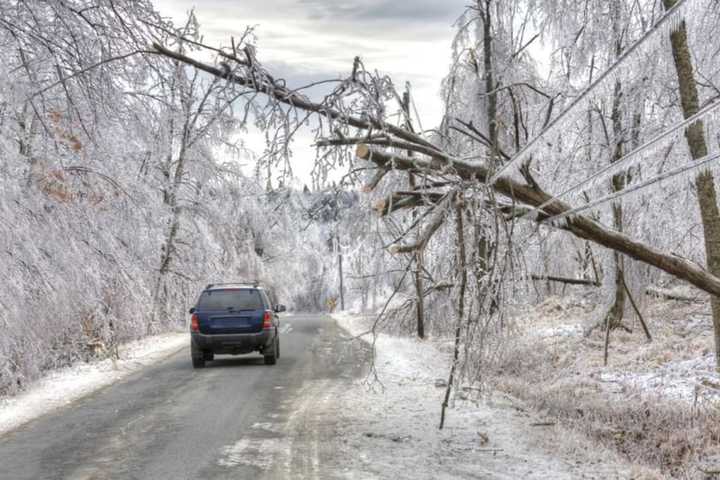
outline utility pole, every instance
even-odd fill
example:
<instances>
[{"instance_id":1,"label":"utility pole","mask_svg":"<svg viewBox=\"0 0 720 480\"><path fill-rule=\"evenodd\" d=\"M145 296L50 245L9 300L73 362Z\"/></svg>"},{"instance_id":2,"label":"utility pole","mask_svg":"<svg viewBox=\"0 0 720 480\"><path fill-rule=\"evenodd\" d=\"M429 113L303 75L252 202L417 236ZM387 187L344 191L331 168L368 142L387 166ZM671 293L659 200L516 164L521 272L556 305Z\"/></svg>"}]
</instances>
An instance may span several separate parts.
<instances>
[{"instance_id":1,"label":"utility pole","mask_svg":"<svg viewBox=\"0 0 720 480\"><path fill-rule=\"evenodd\" d=\"M424 323L424 300L422 270L423 272L423 248L419 248L414 253L416 267L415 272L416 307L417 325L417 334L419 338L425 338ZM413 131L410 114L410 105L411 101L410 86L408 82L402 100L402 106L405 116L405 123L408 130ZM414 174L410 171L408 178L411 190L416 190L416 182ZM412 157L415 152L407 151L408 156ZM417 215L413 209L413 219Z\"/></svg>"},{"instance_id":2,"label":"utility pole","mask_svg":"<svg viewBox=\"0 0 720 480\"><path fill-rule=\"evenodd\" d=\"M345 310L344 293L343 270L343 258L342 247L339 235L336 229L335 235L335 239L338 257L338 268L339 284L339 288L340 304L341 310Z\"/></svg>"}]
</instances>

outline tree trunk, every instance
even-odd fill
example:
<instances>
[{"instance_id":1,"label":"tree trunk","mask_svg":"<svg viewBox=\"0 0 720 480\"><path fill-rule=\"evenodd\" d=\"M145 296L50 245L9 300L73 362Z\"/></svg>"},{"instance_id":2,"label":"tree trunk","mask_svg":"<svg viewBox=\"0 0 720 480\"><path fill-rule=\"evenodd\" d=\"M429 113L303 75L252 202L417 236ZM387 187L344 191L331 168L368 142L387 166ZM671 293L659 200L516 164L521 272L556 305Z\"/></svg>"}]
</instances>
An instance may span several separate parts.
<instances>
[{"instance_id":1,"label":"tree trunk","mask_svg":"<svg viewBox=\"0 0 720 480\"><path fill-rule=\"evenodd\" d=\"M417 327L417 336L422 339L425 339L424 316L424 307L423 290L422 273L424 262L424 245L415 252L416 268L415 277L416 299Z\"/></svg>"},{"instance_id":2,"label":"tree trunk","mask_svg":"<svg viewBox=\"0 0 720 480\"><path fill-rule=\"evenodd\" d=\"M165 321L168 315L168 274L176 252L176 244L181 225L182 215L182 208L178 203L178 193L185 175L185 164L188 151L190 120L191 116L190 107L187 98L182 98L183 88L182 80L177 77L171 83L171 102L173 106L178 95L184 118L180 140L179 151L174 170L171 175L173 145L175 141L175 124L174 115L171 114L169 135L168 156L166 164L161 166L166 183L162 191L163 203L170 209L171 217L168 222L168 229L161 252L160 263L153 293L153 310L151 320L147 326L147 334L156 333L158 323ZM176 72L180 72L182 68L180 63L176 61Z\"/></svg>"},{"instance_id":3,"label":"tree trunk","mask_svg":"<svg viewBox=\"0 0 720 480\"><path fill-rule=\"evenodd\" d=\"M486 121L488 130L489 146L489 164L492 171L497 168L500 157L499 153L500 148L498 136L497 104L498 92L494 73L493 50L491 0L477 0L477 7L483 26L483 37L482 41L483 55L483 66L484 90L486 101ZM476 227L475 233L480 234L477 240L478 251L481 255L480 264L484 277L490 257L489 241L479 223ZM463 242L463 257L465 255ZM518 145L520 140L516 138Z\"/></svg>"},{"instance_id":4,"label":"tree trunk","mask_svg":"<svg viewBox=\"0 0 720 480\"><path fill-rule=\"evenodd\" d=\"M619 252L613 252L614 272L614 301L605 318L606 325L606 350L605 355L607 364L607 342L609 338L610 331L620 326L624 315L625 307L625 300L623 257ZM624 156L624 142L622 98L623 94L622 83L617 79L614 88L611 116L613 135L614 150L611 159L611 163L617 162ZM619 58L623 53L622 36L620 25L620 9L617 0L613 0L610 10L614 41L615 59ZM613 223L615 229L619 232L623 232L623 212L621 200L612 205ZM623 190L626 184L625 177L623 173L612 176L612 187L615 192Z\"/></svg>"},{"instance_id":5,"label":"tree trunk","mask_svg":"<svg viewBox=\"0 0 720 480\"><path fill-rule=\"evenodd\" d=\"M167 234L162 248L159 268L153 295L153 311L151 320L147 326L147 334L155 333L156 325L164 320L167 314L167 278L176 250L176 243L181 224L182 207L178 205L177 198L177 189L179 188L184 171L185 156L183 148L178 159L177 167L174 174L173 184L170 187L170 191L164 193L164 201L170 206L172 215L169 221Z\"/></svg>"},{"instance_id":6,"label":"tree trunk","mask_svg":"<svg viewBox=\"0 0 720 480\"><path fill-rule=\"evenodd\" d=\"M715 276L720 276L720 214L718 210L716 189L712 174L707 171L696 175L696 186L699 205L703 227L708 270ZM688 43L686 25L684 20L678 29L670 34L673 56L679 83L679 91L684 117L688 118L699 111L699 96L693 70L692 59ZM708 150L702 121L697 121L688 127L686 131L686 139L693 160L707 156ZM720 299L717 295L711 295L711 302L714 331L716 368L720 369ZM663 0L666 9L670 9L676 4L677 0Z\"/></svg>"},{"instance_id":7,"label":"tree trunk","mask_svg":"<svg viewBox=\"0 0 720 480\"><path fill-rule=\"evenodd\" d=\"M424 298L424 289L422 276L424 267L423 262L423 247L417 250L413 253L416 269L414 273L416 302L416 322L417 334L419 338L423 339L425 334L424 323L425 323ZM410 131L414 131L412 125L410 111L411 96L409 85L403 95L402 106L405 116L405 127ZM414 173L408 172L408 180L411 191L416 191L417 187ZM413 219L417 217L417 212L413 208ZM407 153L409 157L413 156L415 152L409 151ZM417 240L420 241L420 233L419 230Z\"/></svg>"},{"instance_id":8,"label":"tree trunk","mask_svg":"<svg viewBox=\"0 0 720 480\"><path fill-rule=\"evenodd\" d=\"M483 23L483 59L485 86L485 93L487 101L486 108L488 135L490 142L490 164L494 170L497 167L498 153L497 103L497 95L493 69L492 52L492 33L491 29L492 25L491 8L492 0L478 0L478 7Z\"/></svg>"},{"instance_id":9,"label":"tree trunk","mask_svg":"<svg viewBox=\"0 0 720 480\"><path fill-rule=\"evenodd\" d=\"M445 421L445 413L448 406L451 391L455 378L459 356L461 333L464 316L465 293L467 284L467 270L466 253L464 237L463 206L462 197L458 195L455 203L457 247L459 282L456 325L454 343L453 358L452 362L445 394L441 409L441 416L439 429L443 429Z\"/></svg>"},{"instance_id":10,"label":"tree trunk","mask_svg":"<svg viewBox=\"0 0 720 480\"><path fill-rule=\"evenodd\" d=\"M339 250L338 257L338 265L339 283L340 305L342 311L346 310L345 309L344 289L343 278L343 255L341 249L340 243L338 237L338 246Z\"/></svg>"},{"instance_id":11,"label":"tree trunk","mask_svg":"<svg viewBox=\"0 0 720 480\"><path fill-rule=\"evenodd\" d=\"M623 257L619 252L614 252L613 256L615 283L613 306L608 310L605 320L608 331L620 326L624 315L625 307L625 294L623 272ZM617 80L613 97L612 120L615 146L611 162L615 162L623 157L624 147L624 143L622 125L622 110L620 105L620 101L622 96L622 88L621 83ZM612 206L613 221L614 227L618 232L623 232L623 213L622 204L619 202ZM625 188L625 177L623 174L613 175L612 182L613 190L617 192Z\"/></svg>"}]
</instances>

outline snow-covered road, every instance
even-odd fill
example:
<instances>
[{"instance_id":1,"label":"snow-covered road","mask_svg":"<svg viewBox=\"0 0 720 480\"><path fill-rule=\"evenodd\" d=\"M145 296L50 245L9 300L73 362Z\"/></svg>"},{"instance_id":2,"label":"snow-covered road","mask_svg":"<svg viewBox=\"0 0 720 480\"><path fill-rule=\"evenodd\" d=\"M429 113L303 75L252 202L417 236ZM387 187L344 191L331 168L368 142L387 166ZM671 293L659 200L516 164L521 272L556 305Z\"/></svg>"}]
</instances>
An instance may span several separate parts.
<instances>
[{"instance_id":1,"label":"snow-covered road","mask_svg":"<svg viewBox=\"0 0 720 480\"><path fill-rule=\"evenodd\" d=\"M34 419L52 412L109 385L158 362L186 347L189 341L189 334L184 332L156 335L123 345L118 348L118 359L108 359L93 363L79 363L70 367L55 370L40 380L30 385L29 389L16 396L0 399L0 436Z\"/></svg>"},{"instance_id":2,"label":"snow-covered road","mask_svg":"<svg viewBox=\"0 0 720 480\"><path fill-rule=\"evenodd\" d=\"M589 445L552 426L532 426L539 421L509 400L497 397L492 404L459 401L449 413L448 425L441 433L437 428L442 388L435 387L435 380L446 375L447 356L430 343L382 335L377 339L375 365L382 385L366 382L371 356L368 344L350 338L364 327L357 317L338 315L339 326L329 317L299 315L286 317L281 361L275 367L263 366L261 356L223 357L204 370L192 370L187 347L154 365L129 373L115 383L27 423L0 438L0 479L191 479L254 478L281 479L398 479L631 478L630 470L602 452L591 451ZM51 378L26 394L29 399L53 383ZM57 390L52 398L61 399L63 391Z\"/></svg>"}]
</instances>

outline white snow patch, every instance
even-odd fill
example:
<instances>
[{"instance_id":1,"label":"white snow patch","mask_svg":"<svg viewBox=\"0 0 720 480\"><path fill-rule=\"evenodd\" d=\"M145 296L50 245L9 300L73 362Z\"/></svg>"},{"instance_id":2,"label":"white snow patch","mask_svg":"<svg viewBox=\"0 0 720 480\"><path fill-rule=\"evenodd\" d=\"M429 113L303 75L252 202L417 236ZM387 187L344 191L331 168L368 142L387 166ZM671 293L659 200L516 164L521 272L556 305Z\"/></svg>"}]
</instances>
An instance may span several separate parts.
<instances>
[{"instance_id":1,"label":"white snow patch","mask_svg":"<svg viewBox=\"0 0 720 480\"><path fill-rule=\"evenodd\" d=\"M282 425L277 423L267 422L256 422L250 427L253 429L276 433L282 431Z\"/></svg>"},{"instance_id":2,"label":"white snow patch","mask_svg":"<svg viewBox=\"0 0 720 480\"><path fill-rule=\"evenodd\" d=\"M375 338L375 370L383 388L377 388L378 383L360 381L341 392L335 392L337 403L350 406L335 413L342 417L342 439L338 447L345 462L340 469L346 478L445 479L482 478L515 479L629 478L631 468L611 453L595 446L588 446L585 441L554 425L545 426L542 420L529 413L512 399L495 394L484 400L479 399L471 387L463 387L447 412L445 429L439 431L440 408L445 391L445 387L436 387L436 380L447 379L450 355L442 342L379 334ZM373 319L341 312L333 315L339 325L355 336L366 333ZM369 342L374 341L371 335L364 338Z\"/></svg>"},{"instance_id":3,"label":"white snow patch","mask_svg":"<svg viewBox=\"0 0 720 480\"><path fill-rule=\"evenodd\" d=\"M555 337L573 337L577 336L582 335L583 331L582 326L575 324L568 325L561 325L554 327L545 328L541 328L537 329L534 333L536 336L544 338Z\"/></svg>"},{"instance_id":4,"label":"white snow patch","mask_svg":"<svg viewBox=\"0 0 720 480\"><path fill-rule=\"evenodd\" d=\"M119 360L108 359L93 363L80 363L50 372L44 377L29 385L27 390L15 396L0 399L0 435L17 428L27 422L64 406L101 388L117 381L176 352L189 345L189 333L169 333L146 338L118 346Z\"/></svg>"},{"instance_id":5,"label":"white snow patch","mask_svg":"<svg viewBox=\"0 0 720 480\"><path fill-rule=\"evenodd\" d=\"M262 470L266 470L272 466L274 461L280 456L286 457L289 456L289 446L286 439L278 438L254 439L244 438L231 445L227 446L222 449L222 457L218 461L219 465L230 468L240 465L254 466Z\"/></svg>"},{"instance_id":6,"label":"white snow patch","mask_svg":"<svg viewBox=\"0 0 720 480\"><path fill-rule=\"evenodd\" d=\"M609 366L602 366L604 331L597 328L589 338L584 338L582 325L589 325L594 314L581 299L550 297L541 304L518 313L516 320L523 335L522 341L532 345L537 344L553 353L558 362L546 368L556 368L558 383L593 383L602 390L614 395L685 402L691 405L700 400L715 402L720 401L720 375L715 369L712 339L712 324L706 304L650 299L641 307L653 336L653 342L646 342L640 326L633 315L628 314L624 322L634 330L632 334L619 330L612 332L609 354ZM696 290L686 287L675 287L671 289L652 289L683 298L699 295ZM568 370L578 373L570 378L562 373Z\"/></svg>"},{"instance_id":7,"label":"white snow patch","mask_svg":"<svg viewBox=\"0 0 720 480\"><path fill-rule=\"evenodd\" d=\"M700 399L716 401L720 399L720 375L715 370L715 359L711 353L698 358L681 361L671 361L649 372L617 371L619 370L602 371L597 374L597 378L604 383L616 383L620 388L629 387L639 392L641 396L648 397L659 395L669 399L692 403Z\"/></svg>"}]
</instances>

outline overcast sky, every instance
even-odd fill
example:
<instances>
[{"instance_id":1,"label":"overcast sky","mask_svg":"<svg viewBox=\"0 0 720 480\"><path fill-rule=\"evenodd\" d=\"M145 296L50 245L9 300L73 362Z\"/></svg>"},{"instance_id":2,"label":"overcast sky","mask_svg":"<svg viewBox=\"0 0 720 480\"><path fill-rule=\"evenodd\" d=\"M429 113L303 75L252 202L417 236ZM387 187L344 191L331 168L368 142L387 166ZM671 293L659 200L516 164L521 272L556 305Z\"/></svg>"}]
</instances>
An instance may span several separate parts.
<instances>
[{"instance_id":1,"label":"overcast sky","mask_svg":"<svg viewBox=\"0 0 720 480\"><path fill-rule=\"evenodd\" d=\"M440 84L450 65L450 46L453 34L452 24L463 12L469 0L161 0L156 0L155 4L162 14L180 23L190 9L194 8L207 44L216 46L229 44L230 36L239 37L247 25L256 26L258 57L264 63L272 66L274 75L287 79L289 86L298 86L317 78L331 78L350 72L355 55L361 56L366 67L391 75L397 85L401 87L408 81L412 84L414 98L424 129L436 126L441 116ZM299 156L307 155L308 151L296 143L295 148ZM304 176L303 168L295 168L298 175Z\"/></svg>"}]
</instances>

